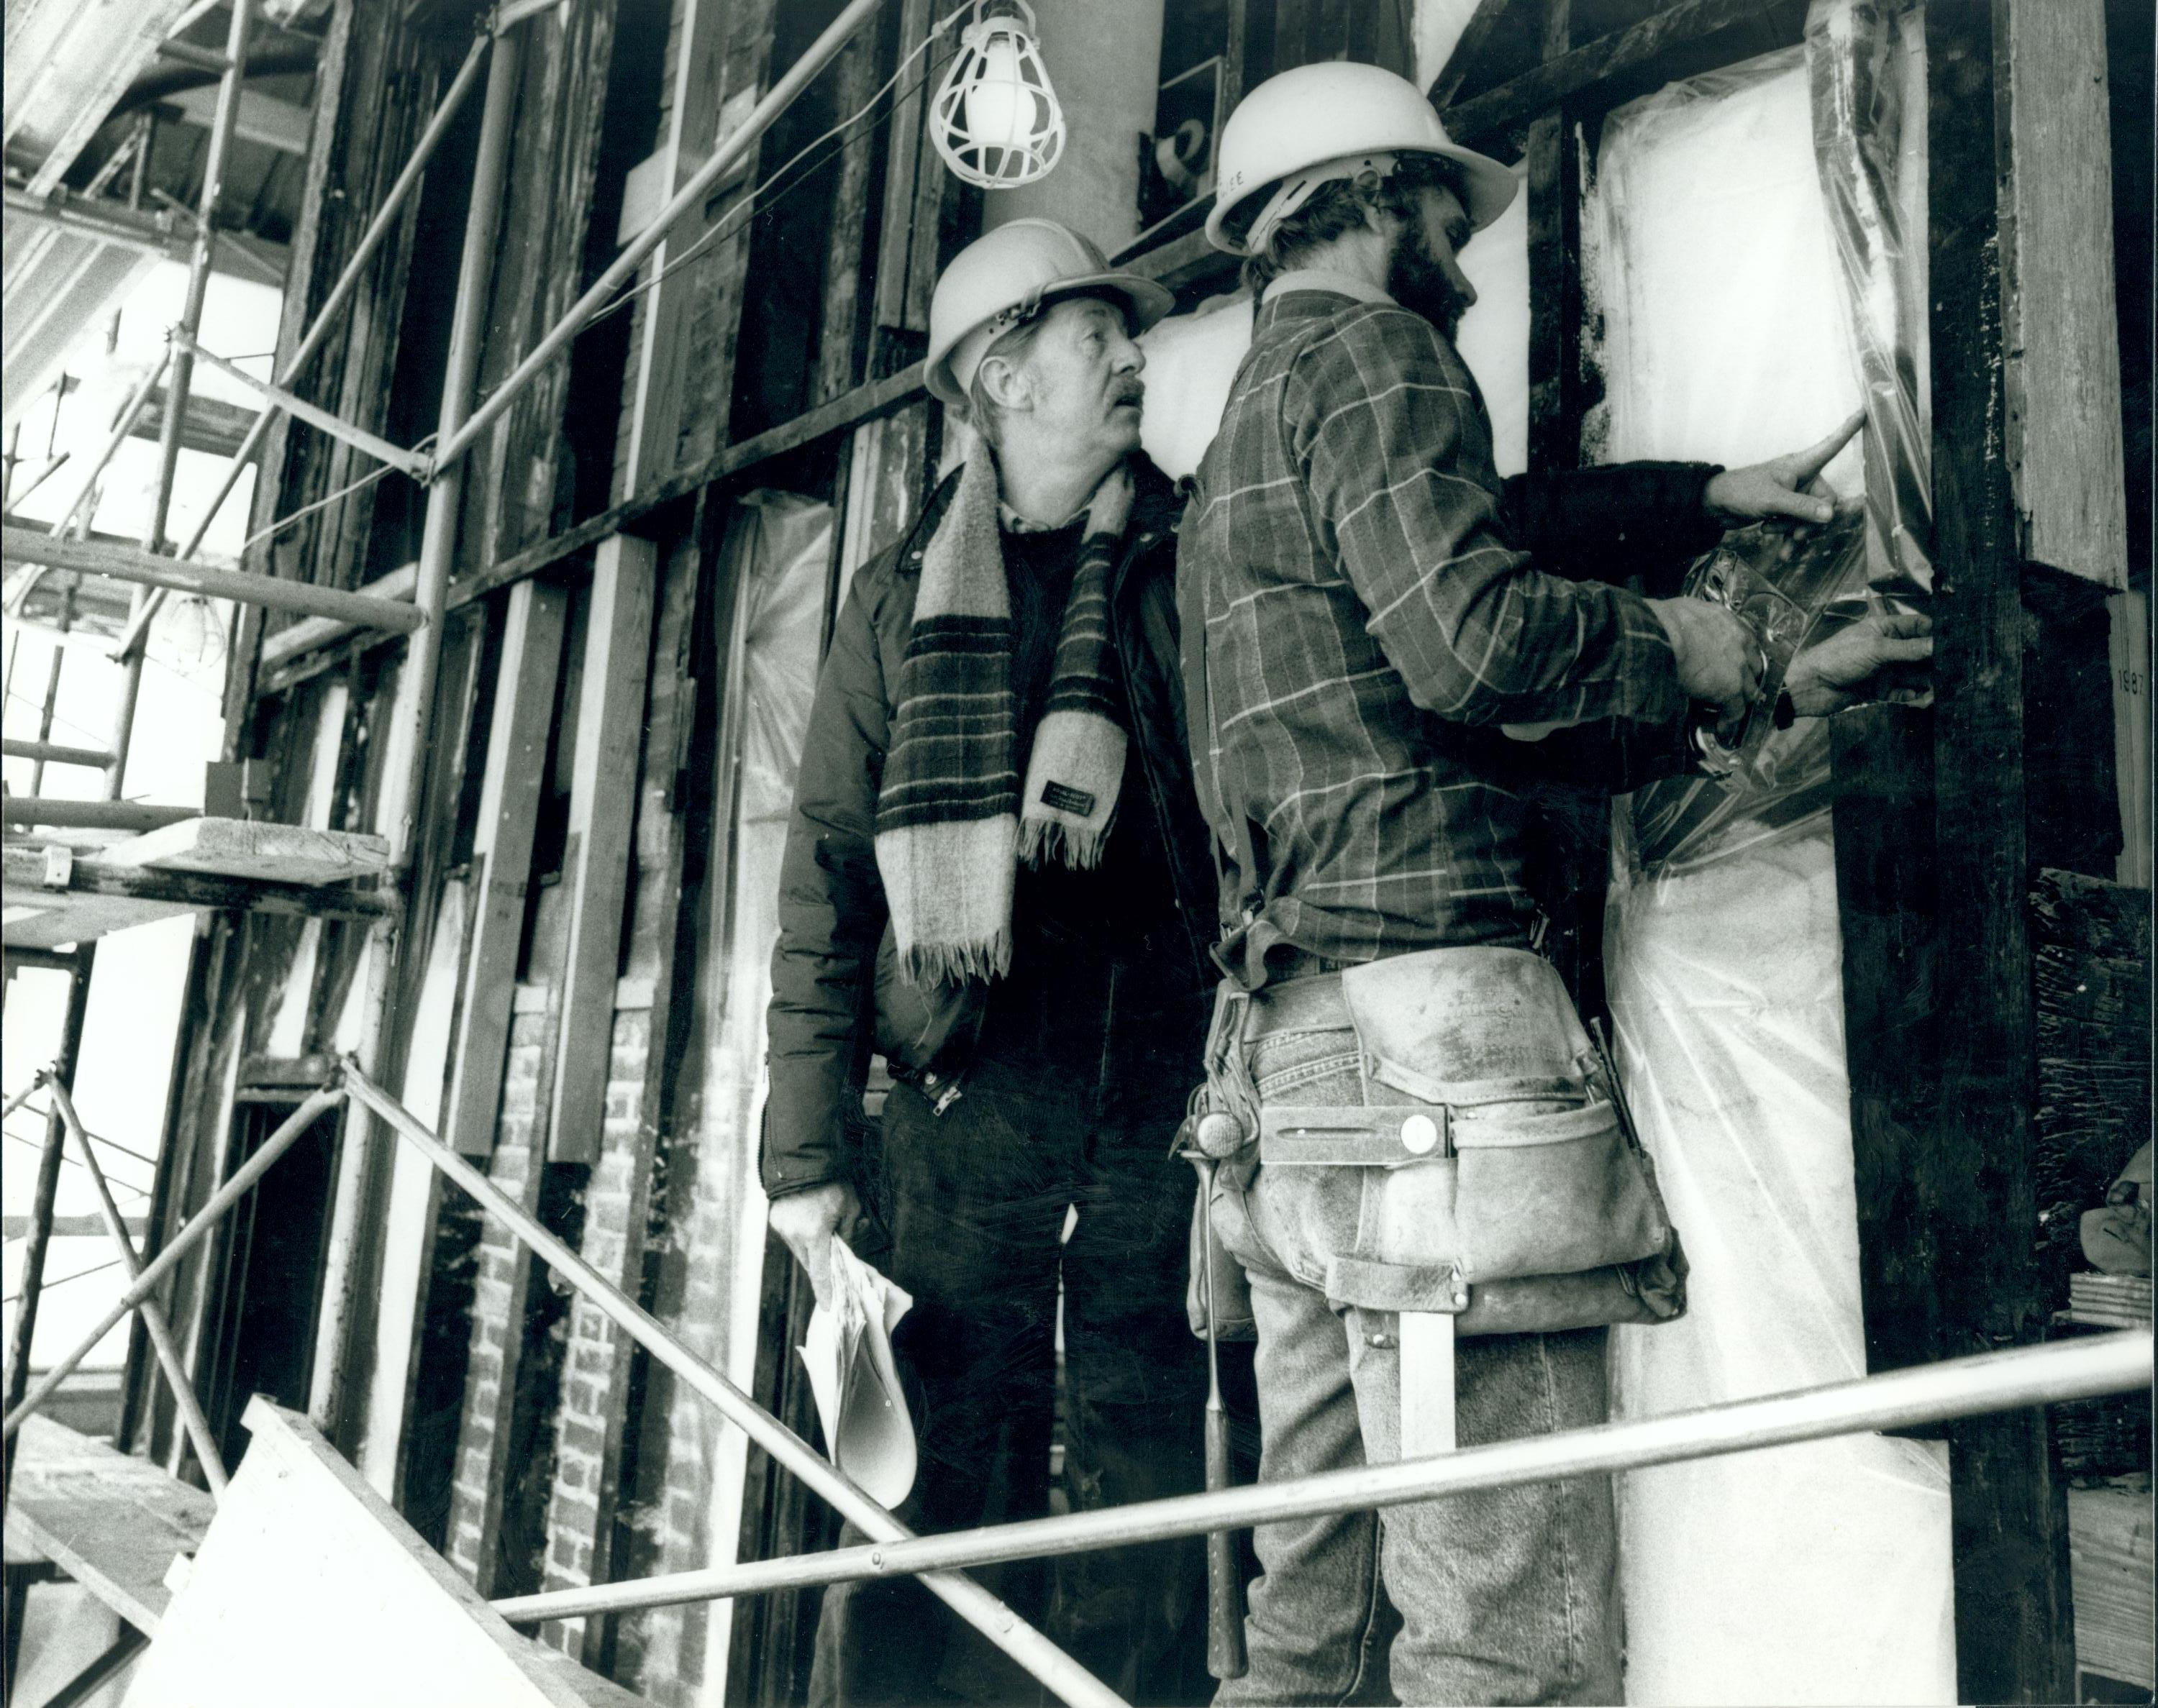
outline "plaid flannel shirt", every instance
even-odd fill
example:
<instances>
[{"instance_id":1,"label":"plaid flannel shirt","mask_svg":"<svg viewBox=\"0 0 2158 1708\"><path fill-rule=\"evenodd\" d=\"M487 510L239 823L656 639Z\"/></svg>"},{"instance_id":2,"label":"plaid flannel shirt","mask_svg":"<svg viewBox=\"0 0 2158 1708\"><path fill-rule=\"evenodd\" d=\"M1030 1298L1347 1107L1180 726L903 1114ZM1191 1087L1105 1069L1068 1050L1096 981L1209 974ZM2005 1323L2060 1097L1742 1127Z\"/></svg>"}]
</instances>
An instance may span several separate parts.
<instances>
[{"instance_id":1,"label":"plaid flannel shirt","mask_svg":"<svg viewBox=\"0 0 2158 1708\"><path fill-rule=\"evenodd\" d=\"M1640 597L1534 569L1504 534L1488 415L1475 383L1448 340L1428 321L1356 281L1308 275L1278 281L1264 302L1217 436L1199 468L1179 548L1188 629L1203 617L1205 683L1191 683L1201 797L1232 859L1239 844L1228 818L1244 815L1264 880L1225 900L1225 962L1241 957L1250 983L1262 983L1265 951L1283 942L1322 957L1360 962L1440 946L1526 943L1536 911L1522 874L1536 780L1555 772L1615 792L1682 766L1685 701L1665 630ZM1500 725L1579 725L1541 743L1511 740ZM1211 728L1201 733L1196 694L1204 688ZM1672 532L1699 531L1699 511Z\"/></svg>"}]
</instances>

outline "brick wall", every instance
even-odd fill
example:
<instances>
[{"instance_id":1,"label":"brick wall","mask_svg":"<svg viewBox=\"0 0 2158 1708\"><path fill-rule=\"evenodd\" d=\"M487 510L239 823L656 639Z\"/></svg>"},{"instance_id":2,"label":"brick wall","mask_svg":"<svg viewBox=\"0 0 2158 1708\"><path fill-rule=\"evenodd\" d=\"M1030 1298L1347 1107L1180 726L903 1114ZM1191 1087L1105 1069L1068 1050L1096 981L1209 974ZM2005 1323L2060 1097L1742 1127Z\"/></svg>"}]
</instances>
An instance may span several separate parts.
<instances>
[{"instance_id":1,"label":"brick wall","mask_svg":"<svg viewBox=\"0 0 2158 1708\"><path fill-rule=\"evenodd\" d=\"M619 1333L591 1302L580 1296L571 1308L556 1444L556 1475L547 1514L546 1589L580 1587L591 1582L596 1566L605 1559L604 1532L613 1522L615 1498L607 1472L625 1402ZM629 1262L642 1255L642 1237L632 1250L631 1220L643 1215L638 1174L645 1144L644 1112L652 1018L647 986L642 1008L617 1008L601 1152L586 1187L581 1255L611 1281L632 1281ZM575 1656L584 1651L585 1620L551 1622L542 1628L541 1638Z\"/></svg>"},{"instance_id":2,"label":"brick wall","mask_svg":"<svg viewBox=\"0 0 2158 1708\"><path fill-rule=\"evenodd\" d=\"M445 1551L452 1564L485 1593L494 1591L503 1463L507 1454L518 1365L524 1343L530 1262L516 1237L493 1217L486 1217L480 1234L467 1376ZM523 1206L536 1204L557 1016L540 990L537 1002L521 987L512 1026L495 1145L487 1169L493 1182Z\"/></svg>"}]
</instances>

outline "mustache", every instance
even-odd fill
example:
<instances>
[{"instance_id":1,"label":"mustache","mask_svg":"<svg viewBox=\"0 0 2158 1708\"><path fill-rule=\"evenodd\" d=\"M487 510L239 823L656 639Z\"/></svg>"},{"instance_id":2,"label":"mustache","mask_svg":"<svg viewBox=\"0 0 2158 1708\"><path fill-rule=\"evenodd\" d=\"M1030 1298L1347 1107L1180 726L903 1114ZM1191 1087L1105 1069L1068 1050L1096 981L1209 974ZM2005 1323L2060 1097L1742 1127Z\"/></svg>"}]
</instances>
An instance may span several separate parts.
<instances>
[{"instance_id":1,"label":"mustache","mask_svg":"<svg viewBox=\"0 0 2158 1708\"><path fill-rule=\"evenodd\" d=\"M1112 401L1116 405L1129 403L1143 407L1145 394L1145 386L1144 381L1133 378L1119 382Z\"/></svg>"}]
</instances>

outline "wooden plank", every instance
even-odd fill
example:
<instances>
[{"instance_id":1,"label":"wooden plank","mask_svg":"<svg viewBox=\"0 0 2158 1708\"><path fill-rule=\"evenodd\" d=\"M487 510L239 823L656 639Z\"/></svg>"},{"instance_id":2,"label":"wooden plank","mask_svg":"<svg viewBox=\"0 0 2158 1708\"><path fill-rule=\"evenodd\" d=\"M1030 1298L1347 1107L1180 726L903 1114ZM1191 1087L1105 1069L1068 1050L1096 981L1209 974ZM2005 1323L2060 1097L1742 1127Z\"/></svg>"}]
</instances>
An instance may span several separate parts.
<instances>
[{"instance_id":1,"label":"wooden plank","mask_svg":"<svg viewBox=\"0 0 2158 1708\"><path fill-rule=\"evenodd\" d=\"M216 569L197 563L124 547L61 538L13 527L0 529L0 551L10 563L34 563L108 576L139 586L157 586L209 597L235 600L312 616L330 616L398 634L409 634L422 626L424 617L412 606L276 576Z\"/></svg>"},{"instance_id":2,"label":"wooden plank","mask_svg":"<svg viewBox=\"0 0 2158 1708\"><path fill-rule=\"evenodd\" d=\"M485 1155L493 1147L540 807L569 598L563 589L527 581L511 590L508 605L472 857L476 901L464 977L462 1036L453 1054L451 1085L444 1107L443 1139L463 1154Z\"/></svg>"},{"instance_id":3,"label":"wooden plank","mask_svg":"<svg viewBox=\"0 0 2158 1708\"><path fill-rule=\"evenodd\" d=\"M317 617L297 619L265 637L260 649L259 669L273 673L291 658L329 644L353 632L356 625L334 618ZM365 585L360 591L369 596L407 602L413 601L416 582L417 563L410 563Z\"/></svg>"},{"instance_id":4,"label":"wooden plank","mask_svg":"<svg viewBox=\"0 0 2158 1708\"><path fill-rule=\"evenodd\" d=\"M181 1482L147 1460L129 1456L44 1416L27 1419L10 1451L15 1464L5 1525L9 1547L50 1561L137 1629L156 1637L171 1596L164 1581L175 1557L195 1554L217 1509L209 1494Z\"/></svg>"},{"instance_id":5,"label":"wooden plank","mask_svg":"<svg viewBox=\"0 0 2158 1708\"><path fill-rule=\"evenodd\" d=\"M674 1003L684 981L677 962L687 843L680 795L681 766L695 762L690 745L700 712L699 660L709 657L696 624L703 529L693 525L669 555L657 625L648 720L636 809L636 903L626 955L630 973L617 989L616 1009L644 1008L645 1064L635 1137L628 1141L621 1210L588 1205L581 1253L615 1286L632 1298L642 1295L655 1158L678 1058L669 1045ZM626 1432L631 1418L632 1366L640 1350L586 1304L571 1308L572 1359L581 1374L590 1370L580 1339L602 1344L600 1470L587 1506L581 1491L558 1482L548 1520L550 1537L574 1525L591 1548L588 1581L605 1582L620 1569L613 1556ZM580 1620L542 1633L581 1628L581 1653L597 1666L610 1633L604 1620Z\"/></svg>"},{"instance_id":6,"label":"wooden plank","mask_svg":"<svg viewBox=\"0 0 2158 1708\"><path fill-rule=\"evenodd\" d=\"M725 448L704 462L658 484L646 497L615 508L549 540L452 584L448 601L452 609L531 576L614 535L630 531L661 507L694 494L700 488L744 472L768 458L906 407L923 395L918 364L883 379L871 382L789 422Z\"/></svg>"},{"instance_id":7,"label":"wooden plank","mask_svg":"<svg viewBox=\"0 0 2158 1708\"><path fill-rule=\"evenodd\" d=\"M328 1708L339 1705L487 1703L505 1708L619 1708L638 1699L514 1633L334 1451L304 1417L256 1397L247 1409L251 1445L127 1695L132 1708L177 1708L211 1700L238 1708L305 1700Z\"/></svg>"},{"instance_id":8,"label":"wooden plank","mask_svg":"<svg viewBox=\"0 0 2158 1708\"><path fill-rule=\"evenodd\" d=\"M95 859L101 866L205 873L307 885L322 885L379 875L388 868L387 839L373 834L229 818L194 818L98 850Z\"/></svg>"},{"instance_id":9,"label":"wooden plank","mask_svg":"<svg viewBox=\"0 0 2158 1708\"><path fill-rule=\"evenodd\" d=\"M1515 0L1479 0L1475 10L1458 39L1444 65L1441 67L1427 91L1428 100L1441 111L1447 110L1460 90L1468 74L1496 34L1498 25Z\"/></svg>"},{"instance_id":10,"label":"wooden plank","mask_svg":"<svg viewBox=\"0 0 2158 1708\"><path fill-rule=\"evenodd\" d=\"M612 1046L612 1028L652 632L657 550L649 541L620 534L601 544L595 565L573 760L568 852L563 874L571 906L560 1062L547 1144L550 1160L591 1162L597 1156Z\"/></svg>"},{"instance_id":11,"label":"wooden plank","mask_svg":"<svg viewBox=\"0 0 2158 1708\"><path fill-rule=\"evenodd\" d=\"M1939 1098L1935 1019L1936 877L1933 810L1934 716L1930 710L1877 705L1839 715L1830 720L1834 836L1864 1324L1869 1370L1894 1370L1946 1356L1944 1231L1933 1210L1932 1183L1944 1164L1933 1153Z\"/></svg>"},{"instance_id":12,"label":"wooden plank","mask_svg":"<svg viewBox=\"0 0 2158 1708\"><path fill-rule=\"evenodd\" d=\"M676 467L691 321L703 300L695 279L679 276L656 283L641 304L631 358L629 441L617 469L617 499L633 499ZM738 99L731 114L725 106L727 28L734 8L725 0L682 0L674 26L674 79L666 133L660 144L667 170L663 194L670 199L702 164L724 134L727 116L738 123L745 107ZM653 253L640 278L663 273L668 257L700 239L729 209L716 199L685 216Z\"/></svg>"},{"instance_id":13,"label":"wooden plank","mask_svg":"<svg viewBox=\"0 0 2158 1708\"><path fill-rule=\"evenodd\" d=\"M2052 0L1997 8L2011 167L2001 187L2002 333L2007 400L2006 446L2024 556L2114 588L2126 586L2127 530L2119 327L2115 305L2112 178L2104 0Z\"/></svg>"},{"instance_id":14,"label":"wooden plank","mask_svg":"<svg viewBox=\"0 0 2158 1708\"><path fill-rule=\"evenodd\" d=\"M1944 1292L1945 1351L1978 1351L2030 1340L2041 1332L2031 1127L2036 1047L2026 901L2028 849L2024 759L2024 611L2013 507L2001 446L2005 415L1996 167L2008 90L1996 74L1995 14L1979 6L1930 6L1926 12L1934 515L1936 922L1934 1008L1940 1090L1926 1164L1916 1182L1945 1256L1973 1284ZM2065 1511L2051 1462L2044 1412L2025 1411L1975 1421L1950 1431L1959 1700L2040 1703L2069 1700L2073 1685Z\"/></svg>"},{"instance_id":15,"label":"wooden plank","mask_svg":"<svg viewBox=\"0 0 2158 1708\"><path fill-rule=\"evenodd\" d=\"M879 126L865 123L855 126L842 144L829 216L822 320L818 343L818 365L807 400L813 407L845 394L861 379L868 327L864 299L865 271L872 266L869 219L873 185L871 174L880 137ZM865 28L850 37L826 75L834 80L833 107L842 118L866 106L880 82L884 30Z\"/></svg>"},{"instance_id":16,"label":"wooden plank","mask_svg":"<svg viewBox=\"0 0 2158 1708\"><path fill-rule=\"evenodd\" d=\"M395 905L390 895L364 891L342 891L326 896L307 887L206 874L107 869L89 857L75 859L66 890L75 897L110 897L172 905L172 910L238 909L304 917L375 918L393 911ZM0 854L8 905L51 905L58 892L44 885L44 857L39 847L11 843Z\"/></svg>"},{"instance_id":17,"label":"wooden plank","mask_svg":"<svg viewBox=\"0 0 2158 1708\"><path fill-rule=\"evenodd\" d=\"M1644 65L1665 51L1737 23L1758 21L1762 0L1682 0L1624 30L1613 33L1546 62L1487 94L1445 110L1442 116L1449 134L1457 141L1473 145L1539 116L1567 98L1620 73Z\"/></svg>"},{"instance_id":18,"label":"wooden plank","mask_svg":"<svg viewBox=\"0 0 2158 1708\"><path fill-rule=\"evenodd\" d=\"M946 177L927 131L926 115L951 54L950 47L932 47L917 64L923 76L919 90L896 105L892 114L872 311L875 327L871 375L889 374L919 358L926 348L928 308L939 264L938 229ZM903 57L926 38L936 15L932 0L902 0L897 50Z\"/></svg>"}]
</instances>

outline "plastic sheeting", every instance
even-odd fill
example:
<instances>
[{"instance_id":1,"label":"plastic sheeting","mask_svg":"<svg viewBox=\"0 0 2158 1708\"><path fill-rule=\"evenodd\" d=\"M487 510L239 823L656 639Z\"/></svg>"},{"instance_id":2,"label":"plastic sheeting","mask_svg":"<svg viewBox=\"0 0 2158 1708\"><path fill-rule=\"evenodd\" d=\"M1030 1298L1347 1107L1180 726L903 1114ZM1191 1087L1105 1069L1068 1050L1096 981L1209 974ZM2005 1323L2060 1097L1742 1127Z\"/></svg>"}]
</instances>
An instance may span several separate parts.
<instances>
[{"instance_id":1,"label":"plastic sheeting","mask_svg":"<svg viewBox=\"0 0 2158 1708\"><path fill-rule=\"evenodd\" d=\"M1800 724L1728 783L1679 782L1647 792L1619 814L1604 969L1630 1098L1693 1265L1689 1315L1657 1329L1613 1333L1618 1413L1644 1416L1858 1376L1866 1373L1834 864L1820 725ZM1914 539L1893 494L1910 488L1886 444L1905 404L1922 393L1923 355L1874 307L1910 288L1887 236L1895 184L1875 138L1861 149L1844 132L1879 116L1822 58L1883 23L1871 0L1817 6L1807 49L1794 49L1665 89L1607 121L1589 221L1607 328L1607 456L1753 462L1811 442L1862 401L1887 424L1830 465L1830 482L1848 494L1864 480L1874 549L1905 565ZM1945 1455L1932 1443L1861 1436L1629 1473L1619 1485L1629 1703L1946 1703L1955 1699L1949 1495ZM1825 199L1845 144L1877 168L1865 199ZM1864 201L1872 235L1840 249L1833 221ZM1866 560L1846 530L1846 574Z\"/></svg>"}]
</instances>

